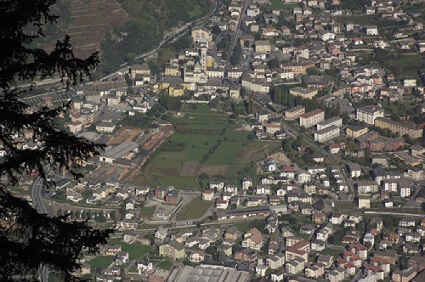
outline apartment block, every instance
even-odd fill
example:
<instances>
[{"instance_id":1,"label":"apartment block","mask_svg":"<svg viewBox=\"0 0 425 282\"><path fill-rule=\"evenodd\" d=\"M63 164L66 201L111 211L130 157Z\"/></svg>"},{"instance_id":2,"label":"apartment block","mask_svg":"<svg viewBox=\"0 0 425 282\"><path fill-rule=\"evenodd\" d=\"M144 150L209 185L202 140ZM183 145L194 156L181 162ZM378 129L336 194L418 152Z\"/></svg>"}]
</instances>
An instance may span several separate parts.
<instances>
[{"instance_id":1,"label":"apartment block","mask_svg":"<svg viewBox=\"0 0 425 282\"><path fill-rule=\"evenodd\" d=\"M423 129L418 126L419 125L408 123L395 121L381 117L375 119L375 126L376 126L383 129L388 129L392 132L395 133L399 133L400 137L406 134L410 136L412 139L421 138L423 134Z\"/></svg>"},{"instance_id":2,"label":"apartment block","mask_svg":"<svg viewBox=\"0 0 425 282\"><path fill-rule=\"evenodd\" d=\"M318 131L314 133L314 141L320 142L322 143L337 137L340 135L340 128L334 125L331 126L326 128Z\"/></svg>"},{"instance_id":3,"label":"apartment block","mask_svg":"<svg viewBox=\"0 0 425 282\"><path fill-rule=\"evenodd\" d=\"M285 119L288 120L294 120L298 118L302 115L305 114L305 107L299 106L297 107L295 107L286 111L285 112Z\"/></svg>"},{"instance_id":4,"label":"apartment block","mask_svg":"<svg viewBox=\"0 0 425 282\"><path fill-rule=\"evenodd\" d=\"M342 125L342 118L338 117L334 117L332 118L319 123L316 128L319 131L327 128L332 126L341 127Z\"/></svg>"},{"instance_id":5,"label":"apartment block","mask_svg":"<svg viewBox=\"0 0 425 282\"><path fill-rule=\"evenodd\" d=\"M324 121L325 112L322 110L316 109L316 110L306 113L300 116L300 122L299 120L300 126L301 126L307 127L306 128L314 126L323 121Z\"/></svg>"},{"instance_id":6,"label":"apartment block","mask_svg":"<svg viewBox=\"0 0 425 282\"><path fill-rule=\"evenodd\" d=\"M379 107L361 107L357 109L356 116L357 120L372 125L374 125L375 119L379 117L383 118L384 116L384 112L383 108Z\"/></svg>"}]
</instances>

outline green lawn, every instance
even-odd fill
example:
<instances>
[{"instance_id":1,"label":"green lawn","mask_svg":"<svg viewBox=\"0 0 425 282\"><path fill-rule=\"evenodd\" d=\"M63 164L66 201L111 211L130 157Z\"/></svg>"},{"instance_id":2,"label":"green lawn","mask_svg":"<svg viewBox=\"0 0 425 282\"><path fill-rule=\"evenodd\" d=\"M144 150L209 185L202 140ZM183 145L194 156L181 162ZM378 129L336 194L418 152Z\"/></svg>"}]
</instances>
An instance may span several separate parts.
<instances>
[{"instance_id":1,"label":"green lawn","mask_svg":"<svg viewBox=\"0 0 425 282\"><path fill-rule=\"evenodd\" d=\"M189 113L209 113L211 112L210 107L208 104L184 104L182 108L182 112Z\"/></svg>"},{"instance_id":2,"label":"green lawn","mask_svg":"<svg viewBox=\"0 0 425 282\"><path fill-rule=\"evenodd\" d=\"M154 206L150 207L143 207L141 210L141 217L143 218L147 218L147 219L151 218L155 211L157 206Z\"/></svg>"},{"instance_id":3,"label":"green lawn","mask_svg":"<svg viewBox=\"0 0 425 282\"><path fill-rule=\"evenodd\" d=\"M391 59L384 64L392 72L401 79L409 76L418 77L417 71L422 68L425 63L425 58L419 54L413 55L402 55L398 58Z\"/></svg>"},{"instance_id":4,"label":"green lawn","mask_svg":"<svg viewBox=\"0 0 425 282\"><path fill-rule=\"evenodd\" d=\"M243 221L235 223L232 223L232 225L236 227L239 231L244 233L248 230L249 226L252 221L251 220L249 221Z\"/></svg>"},{"instance_id":5,"label":"green lawn","mask_svg":"<svg viewBox=\"0 0 425 282\"><path fill-rule=\"evenodd\" d=\"M167 270L171 269L172 265L173 265L173 261L166 259L167 260L163 260L154 266L156 267Z\"/></svg>"},{"instance_id":6,"label":"green lawn","mask_svg":"<svg viewBox=\"0 0 425 282\"><path fill-rule=\"evenodd\" d=\"M321 254L326 255L337 256L343 252L343 250L333 249L329 248L325 248L322 252L320 252Z\"/></svg>"},{"instance_id":7,"label":"green lawn","mask_svg":"<svg viewBox=\"0 0 425 282\"><path fill-rule=\"evenodd\" d=\"M108 267L114 260L114 256L98 256L88 262L94 270L94 268L95 268L99 270Z\"/></svg>"},{"instance_id":8,"label":"green lawn","mask_svg":"<svg viewBox=\"0 0 425 282\"><path fill-rule=\"evenodd\" d=\"M128 252L130 257L130 259L138 259L146 255L148 252L152 250L153 249L149 246L138 244L130 244L123 242L119 239L114 239L110 240L110 243L118 245L122 245L121 246L123 252Z\"/></svg>"},{"instance_id":9,"label":"green lawn","mask_svg":"<svg viewBox=\"0 0 425 282\"><path fill-rule=\"evenodd\" d=\"M179 212L176 218L177 220L181 220L196 219L204 215L208 209L212 204L212 202L210 201L206 201L201 199L201 197L197 196L188 204L183 208Z\"/></svg>"},{"instance_id":10,"label":"green lawn","mask_svg":"<svg viewBox=\"0 0 425 282\"><path fill-rule=\"evenodd\" d=\"M248 140L248 131L237 130L246 122L242 119L230 120L228 115L209 110L209 105L197 105L195 109L192 105L183 105L184 117L174 118L172 121L175 126L176 130L169 142L182 143L186 144L182 152L162 152L153 156L142 172L133 179L133 184L154 187L158 185L172 185L179 189L200 188L196 178L200 173L204 172L211 176L216 175L238 182L242 174L253 177L251 169L251 162L265 158L266 154L265 146L269 143L269 154L281 146L281 142L262 142L255 140Z\"/></svg>"},{"instance_id":11,"label":"green lawn","mask_svg":"<svg viewBox=\"0 0 425 282\"><path fill-rule=\"evenodd\" d=\"M335 202L335 210L340 211L351 211L355 209L356 207L357 206L353 203L349 202Z\"/></svg>"},{"instance_id":12,"label":"green lawn","mask_svg":"<svg viewBox=\"0 0 425 282\"><path fill-rule=\"evenodd\" d=\"M267 11L268 10L273 9L293 9L294 7L298 7L298 4L296 3L283 3L282 0L272 0L270 1L271 5L270 6L266 6Z\"/></svg>"},{"instance_id":13,"label":"green lawn","mask_svg":"<svg viewBox=\"0 0 425 282\"><path fill-rule=\"evenodd\" d=\"M156 229L160 226L163 226L165 228L172 226L168 224L164 225L165 224L141 224L139 228L140 229Z\"/></svg>"}]
</instances>

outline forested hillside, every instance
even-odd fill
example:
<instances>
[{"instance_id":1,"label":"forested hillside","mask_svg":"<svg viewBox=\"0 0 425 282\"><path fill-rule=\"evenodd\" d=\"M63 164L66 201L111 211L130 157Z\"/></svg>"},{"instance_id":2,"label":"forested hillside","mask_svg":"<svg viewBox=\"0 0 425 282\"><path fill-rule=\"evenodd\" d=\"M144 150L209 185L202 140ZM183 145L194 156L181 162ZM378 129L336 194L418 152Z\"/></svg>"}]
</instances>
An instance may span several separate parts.
<instances>
[{"instance_id":1,"label":"forested hillside","mask_svg":"<svg viewBox=\"0 0 425 282\"><path fill-rule=\"evenodd\" d=\"M184 23L194 20L201 17L206 14L211 7L212 0L118 0L124 10L130 15L130 19L124 24L114 28L113 32L107 33L104 40L101 43L103 66L106 69L115 67L127 60L133 59L135 55L150 50L160 42L165 31Z\"/></svg>"}]
</instances>

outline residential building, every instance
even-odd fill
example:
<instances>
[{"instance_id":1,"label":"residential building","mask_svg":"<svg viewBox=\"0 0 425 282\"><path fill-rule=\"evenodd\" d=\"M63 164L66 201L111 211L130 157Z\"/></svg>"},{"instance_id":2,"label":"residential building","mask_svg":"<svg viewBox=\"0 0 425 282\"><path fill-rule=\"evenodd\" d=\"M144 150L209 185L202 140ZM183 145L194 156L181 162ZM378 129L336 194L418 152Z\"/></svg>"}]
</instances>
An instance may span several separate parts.
<instances>
[{"instance_id":1,"label":"residential building","mask_svg":"<svg viewBox=\"0 0 425 282\"><path fill-rule=\"evenodd\" d=\"M257 40L254 42L255 52L258 53L270 53L271 49L270 42L269 40Z\"/></svg>"},{"instance_id":2,"label":"residential building","mask_svg":"<svg viewBox=\"0 0 425 282\"><path fill-rule=\"evenodd\" d=\"M294 120L300 117L301 115L305 114L305 107L300 106L296 106L298 107L295 107L285 111L285 119L288 120Z\"/></svg>"},{"instance_id":3,"label":"residential building","mask_svg":"<svg viewBox=\"0 0 425 282\"><path fill-rule=\"evenodd\" d=\"M252 179L251 177L246 177L242 179L242 190L245 190L243 191L250 189L248 188L252 187L253 184Z\"/></svg>"},{"instance_id":4,"label":"residential building","mask_svg":"<svg viewBox=\"0 0 425 282\"><path fill-rule=\"evenodd\" d=\"M318 90L313 88L312 89L308 89L303 87L294 87L289 90L289 94L296 96L299 96L305 99L311 99L318 94Z\"/></svg>"},{"instance_id":5,"label":"residential building","mask_svg":"<svg viewBox=\"0 0 425 282\"><path fill-rule=\"evenodd\" d=\"M417 274L416 270L414 268L410 267L410 268L402 270L398 269L394 270L391 277L393 282L407 282L412 280Z\"/></svg>"},{"instance_id":6,"label":"residential building","mask_svg":"<svg viewBox=\"0 0 425 282\"><path fill-rule=\"evenodd\" d=\"M285 260L287 261L291 261L297 258L299 258L306 262L308 261L308 255L310 251L310 243L307 241L301 241L286 249L285 254Z\"/></svg>"},{"instance_id":7,"label":"residential building","mask_svg":"<svg viewBox=\"0 0 425 282\"><path fill-rule=\"evenodd\" d=\"M336 126L332 125L332 126L325 128L314 133L314 141L316 141L322 143L328 141L337 137L340 135L340 128Z\"/></svg>"},{"instance_id":8,"label":"residential building","mask_svg":"<svg viewBox=\"0 0 425 282\"><path fill-rule=\"evenodd\" d=\"M304 269L305 265L305 261L303 259L297 258L292 259L294 260L288 261L285 265L285 270L289 273L295 275L295 274L299 274Z\"/></svg>"},{"instance_id":9,"label":"residential building","mask_svg":"<svg viewBox=\"0 0 425 282\"><path fill-rule=\"evenodd\" d=\"M352 178L356 177L360 177L362 173L362 170L359 164L355 163L351 163L347 165L347 169L350 174L350 175Z\"/></svg>"},{"instance_id":10,"label":"residential building","mask_svg":"<svg viewBox=\"0 0 425 282\"><path fill-rule=\"evenodd\" d=\"M361 209L363 208L368 209L370 208L370 203L371 199L369 195L361 194L359 195L358 196L358 208Z\"/></svg>"},{"instance_id":11,"label":"residential building","mask_svg":"<svg viewBox=\"0 0 425 282\"><path fill-rule=\"evenodd\" d=\"M273 270L281 268L284 265L285 261L285 255L281 253L276 254L267 258L266 259L266 266L272 269Z\"/></svg>"},{"instance_id":12,"label":"residential building","mask_svg":"<svg viewBox=\"0 0 425 282\"><path fill-rule=\"evenodd\" d=\"M345 278L345 269L340 267L337 268L329 271L325 273L325 279L330 282L340 282L344 280Z\"/></svg>"},{"instance_id":13,"label":"residential building","mask_svg":"<svg viewBox=\"0 0 425 282\"><path fill-rule=\"evenodd\" d=\"M356 189L357 187L357 193L360 194L364 194L375 193L379 192L379 186L376 182L372 181L358 181L355 184Z\"/></svg>"},{"instance_id":14,"label":"residential building","mask_svg":"<svg viewBox=\"0 0 425 282\"><path fill-rule=\"evenodd\" d=\"M382 129L388 129L392 132L395 133L399 133L400 137L406 134L410 136L413 139L421 138L423 134L423 129L421 128L417 125L412 123L402 122L393 121L389 119L382 117L378 117L380 118L376 118L375 123L374 125Z\"/></svg>"},{"instance_id":15,"label":"residential building","mask_svg":"<svg viewBox=\"0 0 425 282\"><path fill-rule=\"evenodd\" d=\"M161 256L168 257L174 260L182 259L186 257L185 249L182 245L176 242L172 242L162 245L159 246L159 253Z\"/></svg>"},{"instance_id":16,"label":"residential building","mask_svg":"<svg viewBox=\"0 0 425 282\"><path fill-rule=\"evenodd\" d=\"M246 248L250 248L254 250L259 251L263 245L263 238L260 231L259 230L255 228L252 228L246 232L242 241L242 247Z\"/></svg>"},{"instance_id":17,"label":"residential building","mask_svg":"<svg viewBox=\"0 0 425 282\"><path fill-rule=\"evenodd\" d=\"M373 125L375 124L375 119L379 117L383 118L384 116L384 112L383 108L379 107L361 107L357 109L356 113L356 117L358 121L364 122L368 124Z\"/></svg>"},{"instance_id":18,"label":"residential building","mask_svg":"<svg viewBox=\"0 0 425 282\"><path fill-rule=\"evenodd\" d=\"M203 200L212 201L214 197L214 191L212 190L206 190L202 192L202 198Z\"/></svg>"},{"instance_id":19,"label":"residential building","mask_svg":"<svg viewBox=\"0 0 425 282\"><path fill-rule=\"evenodd\" d=\"M299 122L300 126L306 127L306 128L314 126L323 121L324 121L324 111L322 110L317 109L317 110L312 111L304 114L300 116L300 120Z\"/></svg>"},{"instance_id":20,"label":"residential building","mask_svg":"<svg viewBox=\"0 0 425 282\"><path fill-rule=\"evenodd\" d=\"M369 130L370 129L366 126L348 126L346 129L346 135L351 138L355 139L364 134L368 132Z\"/></svg>"}]
</instances>

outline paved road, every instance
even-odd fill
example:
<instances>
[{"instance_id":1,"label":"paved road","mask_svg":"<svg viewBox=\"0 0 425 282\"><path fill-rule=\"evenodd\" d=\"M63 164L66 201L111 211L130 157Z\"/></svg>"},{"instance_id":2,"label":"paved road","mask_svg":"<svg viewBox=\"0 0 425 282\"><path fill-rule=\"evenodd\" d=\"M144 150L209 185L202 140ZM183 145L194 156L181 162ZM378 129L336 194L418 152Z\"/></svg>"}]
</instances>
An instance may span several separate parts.
<instances>
[{"instance_id":1,"label":"paved road","mask_svg":"<svg viewBox=\"0 0 425 282\"><path fill-rule=\"evenodd\" d=\"M39 213L44 214L49 214L49 211L47 207L46 207L41 195L43 186L43 179L39 176L33 183L32 188L31 195L34 207L36 208ZM49 272L47 266L42 266L40 273L40 280L43 282L47 282L48 280L48 276ZM46 174L48 174L51 168L47 167L46 170Z\"/></svg>"},{"instance_id":2,"label":"paved road","mask_svg":"<svg viewBox=\"0 0 425 282\"><path fill-rule=\"evenodd\" d=\"M227 70L233 51L237 41L240 37L242 33L241 26L242 21L246 14L246 10L251 0L245 0L242 5L242 7L239 19L238 20L234 37L232 39L232 43L231 48L226 60L225 69Z\"/></svg>"}]
</instances>

